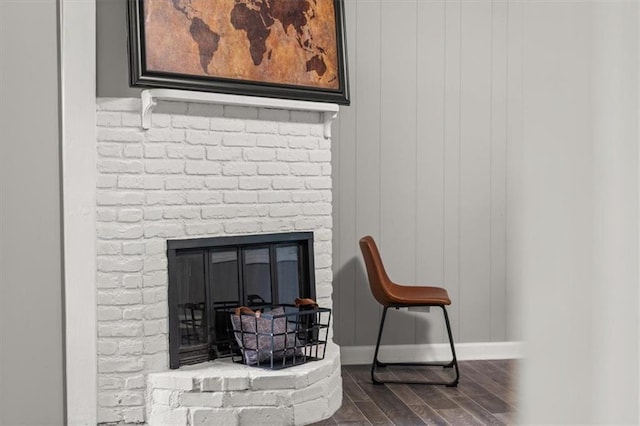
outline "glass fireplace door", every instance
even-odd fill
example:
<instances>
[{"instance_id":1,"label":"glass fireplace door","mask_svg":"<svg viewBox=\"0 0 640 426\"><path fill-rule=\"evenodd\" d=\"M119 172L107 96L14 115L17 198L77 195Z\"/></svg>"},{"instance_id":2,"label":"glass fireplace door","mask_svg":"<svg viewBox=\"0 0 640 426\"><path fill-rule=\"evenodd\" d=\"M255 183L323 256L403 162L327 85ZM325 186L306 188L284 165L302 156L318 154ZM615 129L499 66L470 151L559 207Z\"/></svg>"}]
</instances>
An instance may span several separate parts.
<instances>
[{"instance_id":1,"label":"glass fireplace door","mask_svg":"<svg viewBox=\"0 0 640 426\"><path fill-rule=\"evenodd\" d=\"M228 355L231 353L231 341L233 338L229 317L230 309L240 305L241 298L240 273L239 250L235 248L229 249L217 249L209 251L209 285L212 295L211 300L214 319L212 326L212 331L214 338L214 342L213 349L216 353L216 357Z\"/></svg>"},{"instance_id":2,"label":"glass fireplace door","mask_svg":"<svg viewBox=\"0 0 640 426\"><path fill-rule=\"evenodd\" d=\"M177 311L177 323L179 334L180 351L185 359L193 358L195 361L208 355L208 320L205 313L206 299L204 251L187 251L177 255L176 259L177 303L174 307Z\"/></svg>"}]
</instances>

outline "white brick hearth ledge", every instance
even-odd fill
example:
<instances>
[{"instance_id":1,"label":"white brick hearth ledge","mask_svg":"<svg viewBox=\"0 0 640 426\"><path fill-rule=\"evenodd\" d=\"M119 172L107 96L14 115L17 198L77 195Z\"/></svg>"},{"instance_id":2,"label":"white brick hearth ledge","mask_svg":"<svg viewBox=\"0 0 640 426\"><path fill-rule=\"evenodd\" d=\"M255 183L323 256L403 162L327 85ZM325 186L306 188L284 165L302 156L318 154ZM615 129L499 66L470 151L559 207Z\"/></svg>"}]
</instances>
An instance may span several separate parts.
<instances>
[{"instance_id":1,"label":"white brick hearth ledge","mask_svg":"<svg viewBox=\"0 0 640 426\"><path fill-rule=\"evenodd\" d=\"M233 363L229 358L165 372L150 374L147 381L148 409L148 421L151 425L297 425L313 423L329 417L340 407L342 400L342 384L340 371L339 350L335 344L329 344L324 359L280 370L269 370Z\"/></svg>"},{"instance_id":2,"label":"white brick hearth ledge","mask_svg":"<svg viewBox=\"0 0 640 426\"><path fill-rule=\"evenodd\" d=\"M270 98L202 92L184 91L169 89L148 89L141 92L141 109L142 127L148 130L151 126L151 117L154 108L157 104L157 100L190 102L235 106L241 106L271 108L302 111L323 112L324 138L331 138L331 123L337 116L339 109L338 104L282 99Z\"/></svg>"}]
</instances>

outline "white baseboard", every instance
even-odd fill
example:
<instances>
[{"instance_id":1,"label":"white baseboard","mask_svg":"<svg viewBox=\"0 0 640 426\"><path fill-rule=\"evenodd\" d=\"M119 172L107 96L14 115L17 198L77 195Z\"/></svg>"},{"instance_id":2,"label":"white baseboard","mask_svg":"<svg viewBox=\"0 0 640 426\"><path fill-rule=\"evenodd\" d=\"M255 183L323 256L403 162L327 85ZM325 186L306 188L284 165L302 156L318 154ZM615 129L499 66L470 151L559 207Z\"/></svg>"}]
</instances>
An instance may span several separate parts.
<instances>
[{"instance_id":1,"label":"white baseboard","mask_svg":"<svg viewBox=\"0 0 640 426\"><path fill-rule=\"evenodd\" d=\"M400 345L384 345L380 347L379 359L388 362L416 362L447 361L451 360L451 352L448 342L438 344ZM456 354L459 361L470 360L513 359L523 358L523 342L481 342L479 343L455 343ZM347 365L370 364L372 360L375 346L341 346L341 365Z\"/></svg>"}]
</instances>

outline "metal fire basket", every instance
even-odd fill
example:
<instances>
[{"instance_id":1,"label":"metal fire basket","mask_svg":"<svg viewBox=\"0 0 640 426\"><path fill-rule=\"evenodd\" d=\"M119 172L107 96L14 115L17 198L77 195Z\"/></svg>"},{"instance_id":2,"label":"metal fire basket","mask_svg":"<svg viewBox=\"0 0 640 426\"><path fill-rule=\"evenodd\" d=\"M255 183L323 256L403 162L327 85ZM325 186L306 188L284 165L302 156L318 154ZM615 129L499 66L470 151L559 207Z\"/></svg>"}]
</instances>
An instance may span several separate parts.
<instances>
[{"instance_id":1,"label":"metal fire basket","mask_svg":"<svg viewBox=\"0 0 640 426\"><path fill-rule=\"evenodd\" d=\"M262 307L255 311L249 308L239 307L230 315L232 330L235 337L233 361L269 369L280 369L324 358L326 349L331 315L331 309L314 306L299 306L283 304L272 306Z\"/></svg>"}]
</instances>

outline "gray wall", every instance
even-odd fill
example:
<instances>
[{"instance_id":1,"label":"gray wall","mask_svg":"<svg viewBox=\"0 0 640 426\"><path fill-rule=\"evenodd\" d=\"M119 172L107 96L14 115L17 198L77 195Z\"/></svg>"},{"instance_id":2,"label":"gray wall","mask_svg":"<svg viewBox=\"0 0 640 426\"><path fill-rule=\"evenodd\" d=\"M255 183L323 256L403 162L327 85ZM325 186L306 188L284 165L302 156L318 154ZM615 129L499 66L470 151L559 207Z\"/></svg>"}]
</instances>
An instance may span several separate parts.
<instances>
[{"instance_id":1,"label":"gray wall","mask_svg":"<svg viewBox=\"0 0 640 426\"><path fill-rule=\"evenodd\" d=\"M61 248L58 88L57 4L55 0L0 1L0 122L0 268L2 293L0 297L0 424L63 424L63 358Z\"/></svg>"},{"instance_id":2,"label":"gray wall","mask_svg":"<svg viewBox=\"0 0 640 426\"><path fill-rule=\"evenodd\" d=\"M96 0L96 28L97 70L96 75L97 97L139 97L142 89L130 88L128 84L129 79L128 72L128 53L127 0Z\"/></svg>"},{"instance_id":3,"label":"gray wall","mask_svg":"<svg viewBox=\"0 0 640 426\"><path fill-rule=\"evenodd\" d=\"M414 0L398 1L346 1L348 48L353 104L341 111L334 146L334 287L336 338L341 345L374 345L380 311L368 288L357 240L368 233L376 237L390 277L401 283L446 286L453 301L450 311L456 342L485 342L511 340L516 337L509 308L510 290L506 282L506 164L508 97L515 95L508 85L508 8L506 2L427 1ZM383 343L437 342L443 339L443 327L439 311L426 317L392 310Z\"/></svg>"}]
</instances>

